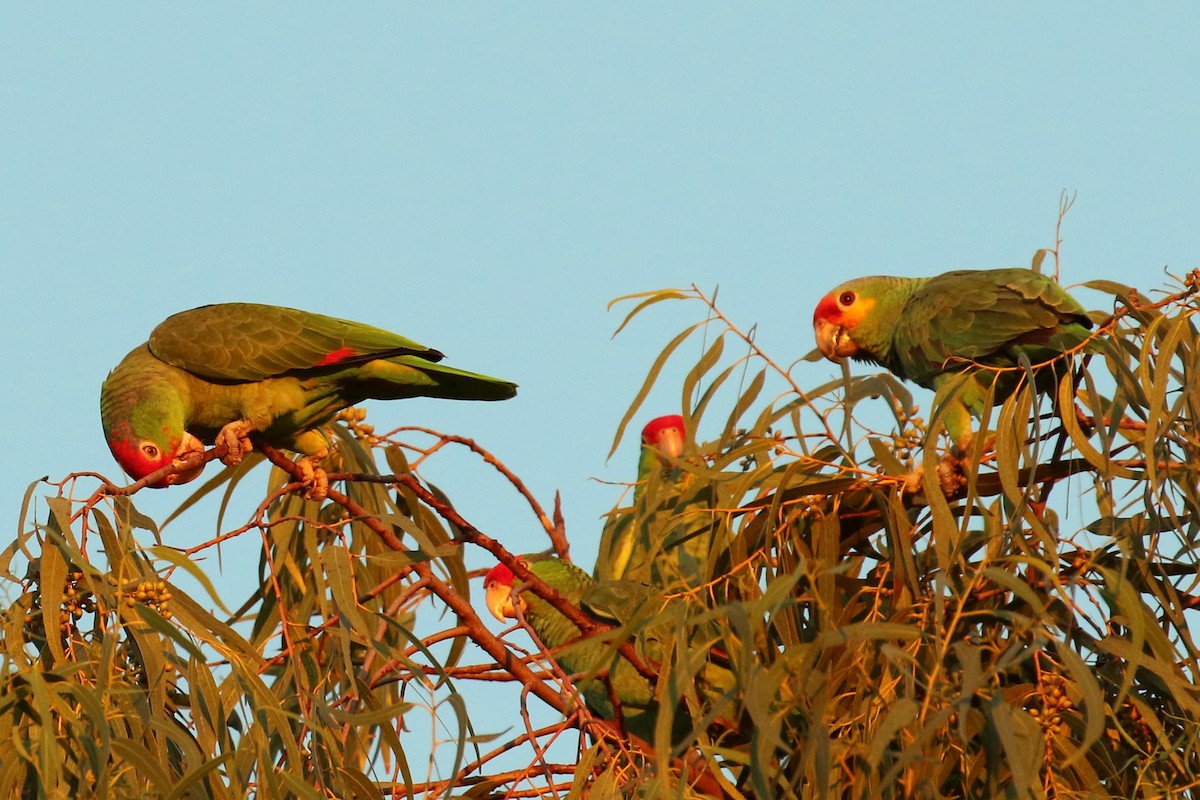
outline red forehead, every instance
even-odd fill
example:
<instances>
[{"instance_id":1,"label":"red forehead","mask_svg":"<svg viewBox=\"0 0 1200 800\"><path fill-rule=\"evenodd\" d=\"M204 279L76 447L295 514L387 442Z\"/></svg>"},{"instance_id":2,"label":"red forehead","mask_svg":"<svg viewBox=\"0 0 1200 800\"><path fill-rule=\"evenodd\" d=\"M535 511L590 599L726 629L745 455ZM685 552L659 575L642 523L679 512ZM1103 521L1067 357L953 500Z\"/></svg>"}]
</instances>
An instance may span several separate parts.
<instances>
[{"instance_id":1,"label":"red forehead","mask_svg":"<svg viewBox=\"0 0 1200 800\"><path fill-rule=\"evenodd\" d=\"M672 428L677 428L682 432L684 429L684 421L681 415L666 415L651 420L644 428L642 432L642 440L646 443L652 443L656 442L663 431Z\"/></svg>"},{"instance_id":2,"label":"red forehead","mask_svg":"<svg viewBox=\"0 0 1200 800\"><path fill-rule=\"evenodd\" d=\"M497 582L506 585L511 585L514 579L514 575L511 569L503 564L498 564L490 570L485 577L485 585Z\"/></svg>"},{"instance_id":3,"label":"red forehead","mask_svg":"<svg viewBox=\"0 0 1200 800\"><path fill-rule=\"evenodd\" d=\"M839 308L837 297L839 291L835 290L822 298L815 309L813 318L815 322L822 319L832 321L836 321L842 316L842 312Z\"/></svg>"},{"instance_id":4,"label":"red forehead","mask_svg":"<svg viewBox=\"0 0 1200 800\"><path fill-rule=\"evenodd\" d=\"M113 439L109 441L110 449L115 459L128 471L134 468L143 460L137 446L127 439Z\"/></svg>"},{"instance_id":5,"label":"red forehead","mask_svg":"<svg viewBox=\"0 0 1200 800\"><path fill-rule=\"evenodd\" d=\"M146 457L140 447L140 443L129 436L114 435L107 441L114 458L131 478L138 480L171 462L173 456L170 451L164 451L158 460L152 460Z\"/></svg>"}]
</instances>

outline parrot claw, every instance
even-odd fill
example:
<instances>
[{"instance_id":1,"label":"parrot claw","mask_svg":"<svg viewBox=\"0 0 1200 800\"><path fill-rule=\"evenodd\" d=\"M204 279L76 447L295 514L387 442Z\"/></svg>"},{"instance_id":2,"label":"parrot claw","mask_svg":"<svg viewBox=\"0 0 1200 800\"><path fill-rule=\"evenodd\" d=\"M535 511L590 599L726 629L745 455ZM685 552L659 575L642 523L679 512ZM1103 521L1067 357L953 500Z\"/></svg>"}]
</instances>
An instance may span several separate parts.
<instances>
[{"instance_id":1,"label":"parrot claw","mask_svg":"<svg viewBox=\"0 0 1200 800\"><path fill-rule=\"evenodd\" d=\"M245 419L225 424L218 433L215 442L217 446L225 445L226 453L219 459L227 466L236 466L246 456L254 449L248 435L254 426Z\"/></svg>"},{"instance_id":2,"label":"parrot claw","mask_svg":"<svg viewBox=\"0 0 1200 800\"><path fill-rule=\"evenodd\" d=\"M937 474L940 486L944 495L948 498L956 496L967 484L967 479L962 457L950 454L942 458L937 467Z\"/></svg>"},{"instance_id":3,"label":"parrot claw","mask_svg":"<svg viewBox=\"0 0 1200 800\"><path fill-rule=\"evenodd\" d=\"M298 462L302 475L301 480L307 487L305 494L305 499L320 502L326 498L329 488L328 476L325 470L317 465L321 457L306 456Z\"/></svg>"},{"instance_id":4,"label":"parrot claw","mask_svg":"<svg viewBox=\"0 0 1200 800\"><path fill-rule=\"evenodd\" d=\"M956 497L967 485L967 462L970 450L962 451L953 445L938 461L935 472L939 488L947 498ZM902 476L901 494L917 495L924 486L925 470L918 468Z\"/></svg>"}]
</instances>

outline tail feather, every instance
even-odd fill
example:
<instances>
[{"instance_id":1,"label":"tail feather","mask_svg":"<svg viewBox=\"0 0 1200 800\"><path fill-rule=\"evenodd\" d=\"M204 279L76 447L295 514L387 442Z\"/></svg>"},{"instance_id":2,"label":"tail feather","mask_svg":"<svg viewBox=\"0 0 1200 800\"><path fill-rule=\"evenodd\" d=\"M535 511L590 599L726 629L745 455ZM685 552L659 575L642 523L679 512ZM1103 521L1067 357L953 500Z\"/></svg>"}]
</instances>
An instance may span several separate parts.
<instances>
[{"instance_id":1,"label":"tail feather","mask_svg":"<svg viewBox=\"0 0 1200 800\"><path fill-rule=\"evenodd\" d=\"M401 356L396 358L375 360L353 370L352 384L368 399L398 399L416 397L480 401L495 401L508 399L516 396L517 384L432 362L416 356Z\"/></svg>"}]
</instances>

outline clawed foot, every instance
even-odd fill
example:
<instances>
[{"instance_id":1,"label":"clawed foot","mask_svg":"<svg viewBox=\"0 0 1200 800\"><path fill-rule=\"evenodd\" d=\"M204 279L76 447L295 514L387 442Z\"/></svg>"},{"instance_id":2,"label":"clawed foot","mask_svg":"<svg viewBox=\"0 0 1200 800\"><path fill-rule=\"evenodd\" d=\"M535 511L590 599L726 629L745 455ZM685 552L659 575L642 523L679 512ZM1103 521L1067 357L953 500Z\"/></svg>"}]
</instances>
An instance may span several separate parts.
<instances>
[{"instance_id":1,"label":"clawed foot","mask_svg":"<svg viewBox=\"0 0 1200 800\"><path fill-rule=\"evenodd\" d=\"M318 465L323 456L307 456L297 462L301 472L301 480L307 487L305 494L305 499L319 502L326 498L329 488L329 481L326 471Z\"/></svg>"},{"instance_id":2,"label":"clawed foot","mask_svg":"<svg viewBox=\"0 0 1200 800\"><path fill-rule=\"evenodd\" d=\"M949 452L940 461L937 470L939 484L946 497L953 497L967 486L968 461L975 457L976 436L967 436L951 447ZM979 451L980 459L995 449L996 437L995 433L987 433Z\"/></svg>"},{"instance_id":3,"label":"clawed foot","mask_svg":"<svg viewBox=\"0 0 1200 800\"><path fill-rule=\"evenodd\" d=\"M222 427L216 437L215 444L226 448L226 453L219 459L227 466L235 466L241 463L242 459L254 449L249 438L249 434L253 429L253 425L249 421L241 420L229 423Z\"/></svg>"},{"instance_id":4,"label":"clawed foot","mask_svg":"<svg viewBox=\"0 0 1200 800\"><path fill-rule=\"evenodd\" d=\"M938 483L943 493L948 498L953 497L967 485L967 479L962 457L952 452L942 457L937 468Z\"/></svg>"},{"instance_id":5,"label":"clawed foot","mask_svg":"<svg viewBox=\"0 0 1200 800\"><path fill-rule=\"evenodd\" d=\"M952 497L966 485L966 475L961 457L952 452L941 457L936 469L936 473L940 489L946 497ZM917 468L903 476L902 493L914 495L919 494L924 485L924 469Z\"/></svg>"},{"instance_id":6,"label":"clawed foot","mask_svg":"<svg viewBox=\"0 0 1200 800\"><path fill-rule=\"evenodd\" d=\"M936 468L936 473L939 487L946 497L953 497L960 493L967 485L968 462L971 458L973 453L972 439L969 438L957 445L952 445L949 451L941 457ZM903 476L903 493L916 494L923 488L924 470L919 468ZM991 435L984 443L983 453L987 453L994 449L995 436Z\"/></svg>"}]
</instances>

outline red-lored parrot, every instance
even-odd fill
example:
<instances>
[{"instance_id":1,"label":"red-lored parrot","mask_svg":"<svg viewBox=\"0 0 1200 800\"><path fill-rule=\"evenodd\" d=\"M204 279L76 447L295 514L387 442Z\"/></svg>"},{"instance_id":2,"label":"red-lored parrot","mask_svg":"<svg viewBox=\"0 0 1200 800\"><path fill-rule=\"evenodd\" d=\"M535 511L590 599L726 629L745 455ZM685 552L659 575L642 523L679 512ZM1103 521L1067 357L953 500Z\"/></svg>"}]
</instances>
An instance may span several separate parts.
<instances>
[{"instance_id":1,"label":"red-lored parrot","mask_svg":"<svg viewBox=\"0 0 1200 800\"><path fill-rule=\"evenodd\" d=\"M443 354L406 338L368 325L283 307L244 303L207 305L173 315L154 329L148 342L132 350L109 375L101 388L101 416L105 437L115 458L129 475L138 480L175 461L203 451L205 443L225 443L228 448L225 464L237 464L250 449L252 439L305 454L301 464L315 481L310 494L320 497L324 476L315 465L328 453L329 441L324 429L340 410L367 399L396 399L422 396L466 400L502 400L515 396L516 384L436 364ZM165 477L160 486L191 481L203 470L199 468Z\"/></svg>"},{"instance_id":2,"label":"red-lored parrot","mask_svg":"<svg viewBox=\"0 0 1200 800\"><path fill-rule=\"evenodd\" d=\"M523 617L546 649L564 648L553 656L567 674L578 677L578 687L588 707L597 715L613 721L617 716L608 685L620 701L621 719L627 730L648 742L654 742L654 728L659 706L654 687L618 651L615 645L597 637L582 640L579 627L531 589L521 590L510 568L500 563L485 576L485 605L496 619ZM661 663L665 656L663 630L654 624L639 625L661 610L664 602L662 595L643 585L621 580L595 581L579 567L556 558L532 555L521 557L532 573L577 607L599 620L610 624L634 626L638 631L634 641L639 656L650 662ZM727 692L732 683L732 675L725 669L707 661L696 668L706 695L711 699ZM686 709L678 705L673 711L672 738L675 742L692 729L692 720ZM607 682L598 675L607 672Z\"/></svg>"},{"instance_id":3,"label":"red-lored parrot","mask_svg":"<svg viewBox=\"0 0 1200 800\"><path fill-rule=\"evenodd\" d=\"M681 415L676 414L657 417L646 424L642 432L638 471L638 481L634 488L634 497L635 503L645 491L648 482L656 470L660 473L673 467L672 460L682 456L686 436L684 419Z\"/></svg>"},{"instance_id":4,"label":"red-lored parrot","mask_svg":"<svg viewBox=\"0 0 1200 800\"><path fill-rule=\"evenodd\" d=\"M652 420L644 427L633 506L613 511L603 530L594 575L598 580L623 579L650 584L663 591L684 591L697 587L707 579L708 556L716 520L713 510L716 506L714 485L683 466L681 461L687 436L683 418L679 415L665 415Z\"/></svg>"},{"instance_id":5,"label":"red-lored parrot","mask_svg":"<svg viewBox=\"0 0 1200 800\"><path fill-rule=\"evenodd\" d=\"M636 483L633 490L634 514L614 515L602 532L598 556L594 573L598 580L621 578L645 582L650 580L648 560L652 546L637 531L638 526L634 518L637 511L643 509L647 486L652 482L657 483L672 466L672 461L682 455L685 438L683 417L679 415L664 415L651 420L642 430Z\"/></svg>"},{"instance_id":6,"label":"red-lored parrot","mask_svg":"<svg viewBox=\"0 0 1200 800\"><path fill-rule=\"evenodd\" d=\"M1038 372L1037 389L1050 392L1057 376L1050 362L1085 343L1093 323L1082 306L1053 280L1027 268L952 271L932 278L866 277L845 282L825 296L815 309L813 321L818 348L831 361L847 357L878 364L899 377L934 390L955 379L963 382L946 415L946 428L959 453L965 452L972 438L970 415L981 416L992 384L997 405L1014 392L1027 375L1020 365L1023 356L1032 367L1046 366Z\"/></svg>"},{"instance_id":7,"label":"red-lored parrot","mask_svg":"<svg viewBox=\"0 0 1200 800\"><path fill-rule=\"evenodd\" d=\"M634 546L624 578L644 579L648 567L650 584L664 591L684 591L701 585L707 578L708 557L717 520L712 510L716 507L716 485L680 465L687 437L683 418L677 414L652 420L643 431L643 446L639 471L639 482L635 490L635 508L641 519L639 525L641 540ZM703 466L702 458L692 457L688 466Z\"/></svg>"}]
</instances>

